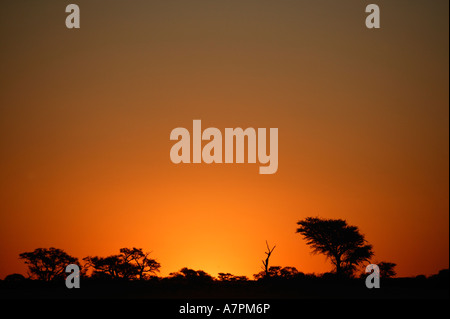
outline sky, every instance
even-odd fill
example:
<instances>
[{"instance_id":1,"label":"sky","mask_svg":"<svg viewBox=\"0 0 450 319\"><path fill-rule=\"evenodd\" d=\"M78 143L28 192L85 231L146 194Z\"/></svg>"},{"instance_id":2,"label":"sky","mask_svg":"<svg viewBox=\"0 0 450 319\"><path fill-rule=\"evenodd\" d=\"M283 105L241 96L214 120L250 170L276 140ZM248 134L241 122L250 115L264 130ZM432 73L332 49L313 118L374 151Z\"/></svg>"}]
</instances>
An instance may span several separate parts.
<instances>
[{"instance_id":1,"label":"sky","mask_svg":"<svg viewBox=\"0 0 450 319\"><path fill-rule=\"evenodd\" d=\"M267 243L275 247L269 265L296 267L300 272L317 274L333 270L330 261L321 255L314 255L296 230L298 221L307 217L340 218L358 227L374 250L373 262L396 262L398 276L432 275L449 265L449 1L293 1L242 0L88 1L15 1L1 1L0 19L0 279L11 273L26 274L27 268L17 255L38 248L57 247L76 257L116 255L122 247L141 247L161 264L161 277L185 267L204 270L214 276L221 271L250 277L261 270ZM181 126L192 132L192 122L200 118L203 128L278 128L278 171L271 175L258 174L259 164L173 164L170 159L170 131ZM381 9L381 29L366 29L365 6L373 2ZM80 29L67 29L65 8L70 2L80 5Z\"/></svg>"}]
</instances>

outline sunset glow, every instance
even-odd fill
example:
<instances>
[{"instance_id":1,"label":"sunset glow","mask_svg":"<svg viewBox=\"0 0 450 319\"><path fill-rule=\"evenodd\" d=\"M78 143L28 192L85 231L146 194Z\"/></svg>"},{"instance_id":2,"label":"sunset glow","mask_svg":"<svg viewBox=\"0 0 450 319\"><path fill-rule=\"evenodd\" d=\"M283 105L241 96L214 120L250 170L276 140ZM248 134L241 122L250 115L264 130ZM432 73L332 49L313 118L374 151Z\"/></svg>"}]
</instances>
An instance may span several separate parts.
<instances>
[{"instance_id":1,"label":"sunset glow","mask_svg":"<svg viewBox=\"0 0 450 319\"><path fill-rule=\"evenodd\" d=\"M333 269L323 255L314 255L296 230L296 222L309 216L344 219L358 227L375 251L374 261L396 262L398 276L432 275L449 266L449 186L448 1L378 1L384 13L381 30L367 30L364 25L364 6L355 1L153 1L111 2L107 11L100 3L80 0L82 28L68 31L64 25L64 2L60 7L39 2L9 2L0 9L1 50L0 103L0 279L11 273L26 274L26 266L17 255L41 247L57 247L78 258L116 254L123 247L141 247L161 264L161 277L185 267L204 270L215 277L220 271L250 277L260 271L267 241L276 247L270 261L271 265L292 266L305 273L323 273ZM278 128L278 170L273 174L258 174L260 163L222 164L174 164L170 159L170 132L177 127L191 128L195 119L201 119L203 128Z\"/></svg>"}]
</instances>

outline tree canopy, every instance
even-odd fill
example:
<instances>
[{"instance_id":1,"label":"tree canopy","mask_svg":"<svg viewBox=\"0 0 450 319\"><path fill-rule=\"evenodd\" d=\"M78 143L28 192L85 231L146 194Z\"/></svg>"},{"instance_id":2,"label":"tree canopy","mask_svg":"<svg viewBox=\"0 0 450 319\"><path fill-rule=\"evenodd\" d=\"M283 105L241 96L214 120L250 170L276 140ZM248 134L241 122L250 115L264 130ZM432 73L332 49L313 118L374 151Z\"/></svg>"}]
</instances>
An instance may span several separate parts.
<instances>
[{"instance_id":1,"label":"tree canopy","mask_svg":"<svg viewBox=\"0 0 450 319\"><path fill-rule=\"evenodd\" d=\"M31 252L26 252L19 254L19 258L24 260L28 267L29 278L46 281L50 281L64 276L66 266L70 264L78 264L78 259L69 255L63 250L52 247L48 248L38 248Z\"/></svg>"},{"instance_id":2,"label":"tree canopy","mask_svg":"<svg viewBox=\"0 0 450 319\"><path fill-rule=\"evenodd\" d=\"M144 253L142 248L121 248L119 254L106 257L90 256L84 258L84 259L89 267L93 268L93 276L99 278L122 279L137 279L141 280L146 279L157 272L161 266L157 261L149 257L150 253Z\"/></svg>"},{"instance_id":3,"label":"tree canopy","mask_svg":"<svg viewBox=\"0 0 450 319\"><path fill-rule=\"evenodd\" d=\"M337 274L353 274L356 267L363 262L368 260L373 256L372 245L368 244L364 237L356 226L348 225L346 221L341 219L325 219L309 217L298 222L299 227L296 232L301 234L306 241L307 244L313 248L313 253L320 253L326 255L331 261Z\"/></svg>"}]
</instances>

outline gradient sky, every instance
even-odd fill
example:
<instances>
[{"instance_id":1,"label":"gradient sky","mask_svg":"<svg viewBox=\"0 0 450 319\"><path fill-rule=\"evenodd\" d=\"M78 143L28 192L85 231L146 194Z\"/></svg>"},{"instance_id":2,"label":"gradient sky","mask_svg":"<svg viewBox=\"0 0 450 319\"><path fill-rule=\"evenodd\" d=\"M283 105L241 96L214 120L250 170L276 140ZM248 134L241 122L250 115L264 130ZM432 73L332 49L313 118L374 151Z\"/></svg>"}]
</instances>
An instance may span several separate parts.
<instances>
[{"instance_id":1,"label":"gradient sky","mask_svg":"<svg viewBox=\"0 0 450 319\"><path fill-rule=\"evenodd\" d=\"M357 226L375 248L373 261L396 262L399 276L431 275L449 266L449 1L289 1L285 0L155 1L14 1L1 1L0 18L0 279L11 273L27 273L19 254L40 247L58 247L78 258L116 254L123 247L141 247L160 262L163 277L184 267L203 270L215 276L220 272L251 276L261 270L266 241L277 246L270 260L271 265L292 266L306 273L331 271L331 264L322 255L311 255L311 250L296 231L296 221L309 216L344 219ZM201 119L203 127L279 128L279 169L275 175L258 175L259 164L174 165L169 158L171 129L182 126L192 130L193 119ZM65 28L65 5L76 2L81 8L81 30L70 30ZM381 8L381 30L370 30L365 27L365 5L376 2Z\"/></svg>"}]
</instances>

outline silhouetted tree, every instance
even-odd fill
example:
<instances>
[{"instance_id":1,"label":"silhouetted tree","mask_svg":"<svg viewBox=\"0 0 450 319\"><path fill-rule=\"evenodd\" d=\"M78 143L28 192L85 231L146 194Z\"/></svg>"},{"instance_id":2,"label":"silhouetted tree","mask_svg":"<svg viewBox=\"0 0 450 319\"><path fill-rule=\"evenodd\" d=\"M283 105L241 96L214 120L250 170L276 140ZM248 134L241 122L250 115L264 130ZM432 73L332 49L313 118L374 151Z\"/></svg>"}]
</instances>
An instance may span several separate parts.
<instances>
[{"instance_id":1,"label":"silhouetted tree","mask_svg":"<svg viewBox=\"0 0 450 319\"><path fill-rule=\"evenodd\" d=\"M75 264L79 265L78 259L69 255L61 249L51 247L49 248L38 248L31 252L26 252L19 254L19 258L24 260L28 267L28 274L31 279L36 279L46 281L50 281L59 278L63 278L65 274L65 267L70 264Z\"/></svg>"},{"instance_id":2,"label":"silhouetted tree","mask_svg":"<svg viewBox=\"0 0 450 319\"><path fill-rule=\"evenodd\" d=\"M152 275L156 274L161 266L155 259L149 258L150 253L144 253L141 248L135 248L131 248L133 249L125 248L119 249L122 255L125 262L133 265L136 269L137 279L148 279Z\"/></svg>"},{"instance_id":3,"label":"silhouetted tree","mask_svg":"<svg viewBox=\"0 0 450 319\"><path fill-rule=\"evenodd\" d=\"M185 267L178 272L174 272L169 274L169 278L171 279L184 280L198 282L206 282L213 281L213 277L202 270L195 270Z\"/></svg>"},{"instance_id":4,"label":"silhouetted tree","mask_svg":"<svg viewBox=\"0 0 450 319\"><path fill-rule=\"evenodd\" d=\"M82 259L86 261L86 266L93 268L92 277L96 278L115 279L128 279L136 274L136 270L128 264L124 262L120 255L112 255L107 257L89 256Z\"/></svg>"},{"instance_id":5,"label":"silhouetted tree","mask_svg":"<svg viewBox=\"0 0 450 319\"><path fill-rule=\"evenodd\" d=\"M279 276L285 279L292 279L296 277L300 274L298 270L294 267L282 267L284 268L280 269Z\"/></svg>"},{"instance_id":6,"label":"silhouetted tree","mask_svg":"<svg viewBox=\"0 0 450 319\"><path fill-rule=\"evenodd\" d=\"M228 281L232 282L239 281L246 281L249 279L245 276L237 276L233 275L230 273L218 273L218 280L221 281Z\"/></svg>"},{"instance_id":7,"label":"silhouetted tree","mask_svg":"<svg viewBox=\"0 0 450 319\"><path fill-rule=\"evenodd\" d=\"M269 259L272 253L276 246L274 246L271 250L270 248L267 241L266 240L266 245L268 250L269 251L265 252L267 256L266 258L267 259L262 261L264 267L263 268L265 272L265 277L269 277L270 276L269 267Z\"/></svg>"},{"instance_id":8,"label":"silhouetted tree","mask_svg":"<svg viewBox=\"0 0 450 319\"><path fill-rule=\"evenodd\" d=\"M303 273L298 272L298 270L294 267L271 266L268 270L268 277L274 278L283 279L292 279ZM266 271L265 270L253 275L254 279L257 280L267 277L266 275Z\"/></svg>"},{"instance_id":9,"label":"silhouetted tree","mask_svg":"<svg viewBox=\"0 0 450 319\"><path fill-rule=\"evenodd\" d=\"M221 281L231 281L231 278L234 276L230 273L218 273L218 280Z\"/></svg>"},{"instance_id":10,"label":"silhouetted tree","mask_svg":"<svg viewBox=\"0 0 450 319\"><path fill-rule=\"evenodd\" d=\"M88 267L93 267L93 277L115 279L124 279L128 280L133 279L148 279L150 275L157 272L161 266L156 260L149 258L149 253L145 253L139 248L122 248L120 250L120 254L106 257L90 256L84 258Z\"/></svg>"},{"instance_id":11,"label":"silhouetted tree","mask_svg":"<svg viewBox=\"0 0 450 319\"><path fill-rule=\"evenodd\" d=\"M352 274L357 266L361 263L368 260L373 256L372 245L368 244L363 236L357 227L348 225L345 220L337 219L324 219L309 217L298 222L299 227L296 232L301 234L307 242L313 249L313 253L321 253L327 256L331 261L335 268L335 272L340 275L343 274Z\"/></svg>"},{"instance_id":12,"label":"silhouetted tree","mask_svg":"<svg viewBox=\"0 0 450 319\"><path fill-rule=\"evenodd\" d=\"M376 265L379 267L380 275L381 278L391 278L396 276L396 270L395 272L396 263L386 262L381 262Z\"/></svg>"}]
</instances>

